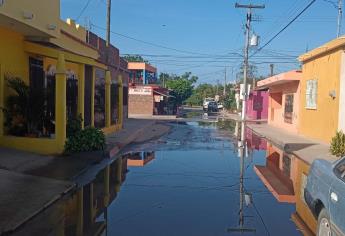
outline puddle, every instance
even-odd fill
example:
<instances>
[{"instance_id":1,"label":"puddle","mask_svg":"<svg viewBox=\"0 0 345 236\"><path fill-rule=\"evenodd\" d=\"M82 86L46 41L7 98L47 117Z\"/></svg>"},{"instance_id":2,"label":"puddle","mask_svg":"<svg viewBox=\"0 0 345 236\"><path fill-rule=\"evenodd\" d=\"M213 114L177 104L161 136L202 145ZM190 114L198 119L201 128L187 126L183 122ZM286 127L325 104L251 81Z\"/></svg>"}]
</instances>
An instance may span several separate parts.
<instances>
[{"instance_id":1,"label":"puddle","mask_svg":"<svg viewBox=\"0 0 345 236\"><path fill-rule=\"evenodd\" d=\"M94 181L86 185L72 196L68 196L51 210L28 224L19 232L34 233L38 235L54 235L59 232L63 235L219 235L241 235L243 231L248 235L302 235L291 219L296 210L295 204L302 198L294 189L302 184L298 182L300 175L297 171L299 163L294 159L281 153L271 145L248 130L246 132L246 141L243 150L237 140L236 123L221 122L215 125L205 125L199 122L194 122L182 125L175 124L171 133L154 142L132 146L127 153L100 172ZM44 226L38 226L38 222L45 222ZM277 179L272 184L272 176Z\"/></svg>"}]
</instances>

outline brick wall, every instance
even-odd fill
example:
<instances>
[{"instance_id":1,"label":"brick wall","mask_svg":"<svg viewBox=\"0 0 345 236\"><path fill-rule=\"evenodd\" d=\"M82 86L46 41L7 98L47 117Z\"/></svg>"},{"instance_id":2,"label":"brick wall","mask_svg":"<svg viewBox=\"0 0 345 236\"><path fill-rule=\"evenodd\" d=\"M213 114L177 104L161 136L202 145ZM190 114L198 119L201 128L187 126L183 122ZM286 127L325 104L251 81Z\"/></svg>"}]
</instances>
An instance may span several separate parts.
<instances>
[{"instance_id":1,"label":"brick wall","mask_svg":"<svg viewBox=\"0 0 345 236\"><path fill-rule=\"evenodd\" d=\"M128 114L131 115L139 114L142 115L152 115L153 113L153 96L151 95L129 95L128 100Z\"/></svg>"}]
</instances>

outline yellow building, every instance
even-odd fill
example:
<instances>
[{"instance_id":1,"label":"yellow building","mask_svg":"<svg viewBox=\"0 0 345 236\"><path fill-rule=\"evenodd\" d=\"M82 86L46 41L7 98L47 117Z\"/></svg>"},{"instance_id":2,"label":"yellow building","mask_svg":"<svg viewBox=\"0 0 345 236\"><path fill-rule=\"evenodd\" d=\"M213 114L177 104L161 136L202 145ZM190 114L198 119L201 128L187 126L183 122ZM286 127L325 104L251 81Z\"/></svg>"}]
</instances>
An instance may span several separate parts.
<instances>
[{"instance_id":1,"label":"yellow building","mask_svg":"<svg viewBox=\"0 0 345 236\"><path fill-rule=\"evenodd\" d=\"M66 126L68 118L75 118L80 114L83 119L83 126L95 126L102 129L106 133L114 132L123 126L123 98L124 84L126 87L128 76L126 62L119 57L119 50L112 46L103 47L106 42L69 19L65 22L60 19L60 0L34 0L26 2L18 0L10 1L0 1L0 141L0 146L14 148L44 154L57 154L63 151L66 138ZM14 94L13 90L8 88L8 81L12 78L18 78L28 86L30 93L28 105L26 109L30 111L28 116L26 130L22 129L20 125L23 117L18 116L14 119L8 120L8 114L2 108L6 108ZM44 91L44 99L36 99L34 91ZM104 55L108 55L105 59Z\"/></svg>"},{"instance_id":2,"label":"yellow building","mask_svg":"<svg viewBox=\"0 0 345 236\"><path fill-rule=\"evenodd\" d=\"M299 133L303 135L329 143L337 130L341 130L345 131L345 61L344 53L345 45L345 37L340 37L302 55L299 58L303 65L302 69L303 73L301 83L301 97L299 125Z\"/></svg>"}]
</instances>

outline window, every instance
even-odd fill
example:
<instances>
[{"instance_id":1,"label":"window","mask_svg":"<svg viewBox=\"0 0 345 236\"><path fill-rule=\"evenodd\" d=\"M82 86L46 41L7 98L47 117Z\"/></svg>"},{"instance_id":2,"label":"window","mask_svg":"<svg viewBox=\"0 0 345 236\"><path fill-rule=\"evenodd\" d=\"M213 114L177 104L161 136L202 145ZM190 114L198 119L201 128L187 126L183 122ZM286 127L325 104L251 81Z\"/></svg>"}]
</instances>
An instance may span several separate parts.
<instances>
[{"instance_id":1,"label":"window","mask_svg":"<svg viewBox=\"0 0 345 236\"><path fill-rule=\"evenodd\" d=\"M105 70L100 69L96 67L95 74L95 85L94 90L95 88L94 99L94 126L97 128L101 128L105 127L105 115L106 117L105 110Z\"/></svg>"},{"instance_id":2,"label":"window","mask_svg":"<svg viewBox=\"0 0 345 236\"><path fill-rule=\"evenodd\" d=\"M345 159L339 163L335 168L334 171L337 176L345 182Z\"/></svg>"},{"instance_id":3,"label":"window","mask_svg":"<svg viewBox=\"0 0 345 236\"><path fill-rule=\"evenodd\" d=\"M128 106L128 88L129 87L125 86L123 88L123 106Z\"/></svg>"},{"instance_id":4,"label":"window","mask_svg":"<svg viewBox=\"0 0 345 236\"><path fill-rule=\"evenodd\" d=\"M292 124L293 118L293 109L294 95L292 94L287 94L285 97L285 102L284 117L284 121L287 123Z\"/></svg>"},{"instance_id":5,"label":"window","mask_svg":"<svg viewBox=\"0 0 345 236\"><path fill-rule=\"evenodd\" d=\"M118 111L119 103L119 95L118 90L119 92L119 86L117 84L113 83L111 85L111 124L116 124L118 122L118 118L119 114L118 115L119 109Z\"/></svg>"},{"instance_id":6,"label":"window","mask_svg":"<svg viewBox=\"0 0 345 236\"><path fill-rule=\"evenodd\" d=\"M309 80L307 81L306 92L306 108L309 109L316 109L317 107L317 93L318 81L316 80Z\"/></svg>"}]
</instances>

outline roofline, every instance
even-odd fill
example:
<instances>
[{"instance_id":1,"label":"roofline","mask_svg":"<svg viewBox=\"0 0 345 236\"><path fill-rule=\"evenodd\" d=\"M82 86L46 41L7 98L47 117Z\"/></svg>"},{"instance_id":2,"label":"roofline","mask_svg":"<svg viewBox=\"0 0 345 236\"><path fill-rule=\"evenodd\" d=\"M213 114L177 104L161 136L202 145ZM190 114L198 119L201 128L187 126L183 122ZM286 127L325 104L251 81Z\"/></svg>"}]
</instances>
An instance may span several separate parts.
<instances>
[{"instance_id":1,"label":"roofline","mask_svg":"<svg viewBox=\"0 0 345 236\"><path fill-rule=\"evenodd\" d=\"M345 46L345 36L341 36L341 37L335 39L328 42L324 44L319 47L312 50L299 56L298 59L300 62L304 62L308 60L310 60L323 54L325 54L333 50L335 50Z\"/></svg>"}]
</instances>

